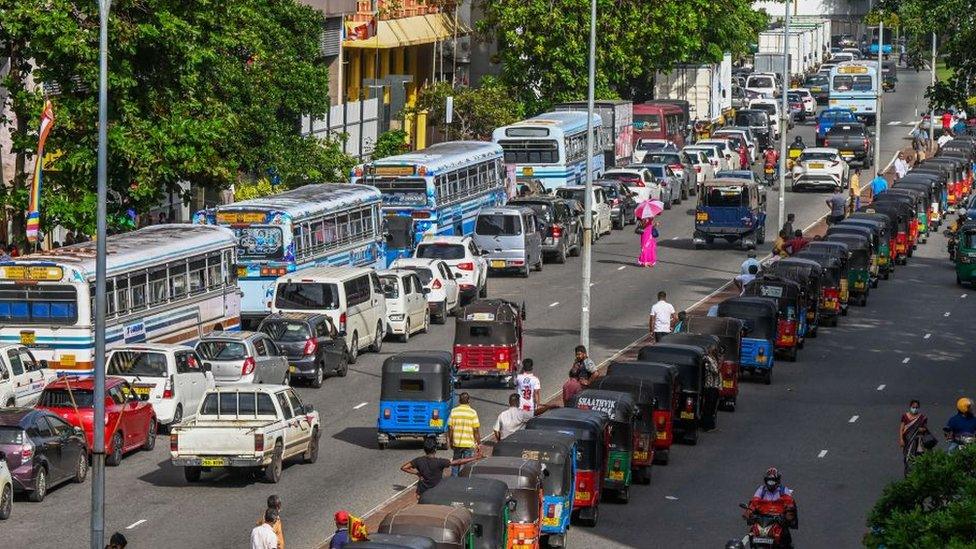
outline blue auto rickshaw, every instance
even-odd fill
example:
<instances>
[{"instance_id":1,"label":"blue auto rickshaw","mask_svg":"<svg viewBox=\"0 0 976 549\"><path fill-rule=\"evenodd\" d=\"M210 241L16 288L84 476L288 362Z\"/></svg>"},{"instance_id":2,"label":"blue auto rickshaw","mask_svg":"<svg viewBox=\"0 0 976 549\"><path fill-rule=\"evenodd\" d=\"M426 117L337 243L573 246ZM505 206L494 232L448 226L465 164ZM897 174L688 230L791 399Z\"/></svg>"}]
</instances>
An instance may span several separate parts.
<instances>
[{"instance_id":1,"label":"blue auto rickshaw","mask_svg":"<svg viewBox=\"0 0 976 549\"><path fill-rule=\"evenodd\" d=\"M695 247L699 249L712 244L716 238L721 238L732 244L738 241L744 248L751 249L765 242L766 218L766 193L757 183L735 178L717 178L703 183L696 210L693 240Z\"/></svg>"},{"instance_id":2,"label":"blue auto rickshaw","mask_svg":"<svg viewBox=\"0 0 976 549\"><path fill-rule=\"evenodd\" d=\"M777 336L777 324L778 308L776 300L766 297L734 297L719 303L717 312L719 317L727 317L740 319L745 323L740 352L740 371L745 371L762 378L765 384L771 384L774 361L775 343Z\"/></svg>"},{"instance_id":3,"label":"blue auto rickshaw","mask_svg":"<svg viewBox=\"0 0 976 549\"><path fill-rule=\"evenodd\" d=\"M786 360L793 362L797 359L798 350L803 347L809 327L807 315L808 303L802 287L798 282L767 273L755 279L745 286L743 296L765 297L775 300L778 310L777 325L774 349L781 352Z\"/></svg>"},{"instance_id":4,"label":"blue auto rickshaw","mask_svg":"<svg viewBox=\"0 0 976 549\"><path fill-rule=\"evenodd\" d=\"M398 439L435 437L441 449L447 449L447 419L455 404L455 396L451 353L447 351L407 351L388 358L383 363L381 377L381 391L377 424L377 441L379 449L385 449L390 442Z\"/></svg>"},{"instance_id":5,"label":"blue auto rickshaw","mask_svg":"<svg viewBox=\"0 0 976 549\"><path fill-rule=\"evenodd\" d=\"M566 535L568 531L575 498L575 483L577 464L577 438L571 433L543 430L519 430L504 438L496 444L492 452L492 456L520 457L541 462L547 474L543 481L544 496L542 514L542 534L548 541L541 546L560 547L565 545Z\"/></svg>"}]
</instances>

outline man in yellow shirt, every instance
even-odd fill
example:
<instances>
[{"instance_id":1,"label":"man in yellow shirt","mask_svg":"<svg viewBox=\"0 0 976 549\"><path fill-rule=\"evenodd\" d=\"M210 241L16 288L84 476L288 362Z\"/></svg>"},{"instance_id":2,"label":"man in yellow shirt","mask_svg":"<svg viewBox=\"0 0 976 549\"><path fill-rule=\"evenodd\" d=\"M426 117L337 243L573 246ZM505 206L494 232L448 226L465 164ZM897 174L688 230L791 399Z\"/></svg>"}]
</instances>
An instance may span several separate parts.
<instances>
[{"instance_id":1,"label":"man in yellow shirt","mask_svg":"<svg viewBox=\"0 0 976 549\"><path fill-rule=\"evenodd\" d=\"M453 450L453 459L455 460L473 457L480 441L480 424L477 412L469 405L470 397L469 393L464 392L459 395L459 404L452 409L448 423L448 432L450 444ZM461 468L455 465L452 469L452 475L457 476Z\"/></svg>"},{"instance_id":2,"label":"man in yellow shirt","mask_svg":"<svg viewBox=\"0 0 976 549\"><path fill-rule=\"evenodd\" d=\"M860 206L861 187L860 185L859 170L855 170L849 175L850 199L850 210L852 213L857 211Z\"/></svg>"}]
</instances>

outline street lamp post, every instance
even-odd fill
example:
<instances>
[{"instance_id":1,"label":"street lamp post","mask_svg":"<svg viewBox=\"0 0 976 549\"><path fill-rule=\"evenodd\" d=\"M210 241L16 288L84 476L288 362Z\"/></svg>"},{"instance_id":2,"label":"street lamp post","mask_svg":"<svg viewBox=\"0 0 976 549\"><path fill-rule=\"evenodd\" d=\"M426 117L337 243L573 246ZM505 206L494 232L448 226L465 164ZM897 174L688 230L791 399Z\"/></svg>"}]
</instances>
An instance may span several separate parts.
<instances>
[{"instance_id":1,"label":"street lamp post","mask_svg":"<svg viewBox=\"0 0 976 549\"><path fill-rule=\"evenodd\" d=\"M882 111L883 81L883 53L884 21L882 16L879 26L878 51L878 63L877 78L879 79L877 89L877 102L875 120L874 164L876 177L880 175L882 170L880 163L881 154L880 150L882 119L881 121Z\"/></svg>"},{"instance_id":2,"label":"street lamp post","mask_svg":"<svg viewBox=\"0 0 976 549\"><path fill-rule=\"evenodd\" d=\"M933 90L936 83L936 62L937 58L936 47L936 34L933 30L931 37L931 85ZM934 134L935 122L935 110L934 103L930 98L930 112L929 147L935 140Z\"/></svg>"},{"instance_id":3,"label":"street lamp post","mask_svg":"<svg viewBox=\"0 0 976 549\"><path fill-rule=\"evenodd\" d=\"M790 32L790 10L788 5L785 10L785 15L783 41L783 52L784 56L783 71L783 85L780 124L780 156L779 165L780 175L779 180L778 227L782 227L786 221L785 206L785 185L787 173L787 136L789 115L788 96L788 91L790 84L790 50L789 46Z\"/></svg>"},{"instance_id":4,"label":"street lamp post","mask_svg":"<svg viewBox=\"0 0 976 549\"><path fill-rule=\"evenodd\" d=\"M588 73L587 120L587 129L586 144L587 150L586 163L583 232L581 307L580 336L580 344L589 348L590 320L590 292L592 249L592 222L593 156L594 142L593 127L595 84L596 17L597 11L596 0L591 1Z\"/></svg>"}]
</instances>

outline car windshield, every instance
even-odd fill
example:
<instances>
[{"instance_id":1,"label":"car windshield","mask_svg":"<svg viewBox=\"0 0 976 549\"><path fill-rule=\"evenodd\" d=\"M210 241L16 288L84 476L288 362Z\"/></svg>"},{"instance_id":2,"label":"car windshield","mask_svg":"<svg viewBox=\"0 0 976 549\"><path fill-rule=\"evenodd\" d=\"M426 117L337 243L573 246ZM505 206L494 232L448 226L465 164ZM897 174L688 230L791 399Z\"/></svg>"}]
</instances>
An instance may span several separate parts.
<instances>
[{"instance_id":1,"label":"car windshield","mask_svg":"<svg viewBox=\"0 0 976 549\"><path fill-rule=\"evenodd\" d=\"M836 154L828 152L803 152L799 158L800 162L809 161L833 161Z\"/></svg>"},{"instance_id":2,"label":"car windshield","mask_svg":"<svg viewBox=\"0 0 976 549\"><path fill-rule=\"evenodd\" d=\"M91 390L81 390L72 388L71 390L57 388L55 389L44 389L38 403L39 407L49 407L84 408L93 406L93 394Z\"/></svg>"},{"instance_id":3,"label":"car windshield","mask_svg":"<svg viewBox=\"0 0 976 549\"><path fill-rule=\"evenodd\" d=\"M632 183L640 180L640 176L636 174L624 172L607 172L601 177L604 179L610 179L626 183ZM581 191L578 200L582 200L583 195ZM574 195L567 198L576 198Z\"/></svg>"},{"instance_id":4,"label":"car windshield","mask_svg":"<svg viewBox=\"0 0 976 549\"><path fill-rule=\"evenodd\" d=\"M24 434L23 429L16 427L8 427L0 427L0 445L12 444L17 445L22 444L24 440Z\"/></svg>"},{"instance_id":5,"label":"car windshield","mask_svg":"<svg viewBox=\"0 0 976 549\"><path fill-rule=\"evenodd\" d=\"M278 284L275 297L275 306L280 309L291 310L333 310L339 308L339 292L337 284L310 282L289 282Z\"/></svg>"},{"instance_id":6,"label":"car windshield","mask_svg":"<svg viewBox=\"0 0 976 549\"><path fill-rule=\"evenodd\" d=\"M650 166L647 168L654 177L659 178L665 177L665 170L664 166Z\"/></svg>"},{"instance_id":7,"label":"car windshield","mask_svg":"<svg viewBox=\"0 0 976 549\"><path fill-rule=\"evenodd\" d=\"M247 356L247 351L246 347L243 343L235 341L229 341L211 340L198 343L196 349L206 360L226 361L229 360L244 360Z\"/></svg>"},{"instance_id":8,"label":"car windshield","mask_svg":"<svg viewBox=\"0 0 976 549\"><path fill-rule=\"evenodd\" d=\"M475 230L476 234L490 236L516 236L521 234L520 216L516 215L494 214L484 214L478 216Z\"/></svg>"},{"instance_id":9,"label":"car windshield","mask_svg":"<svg viewBox=\"0 0 976 549\"><path fill-rule=\"evenodd\" d=\"M266 333L273 341L288 342L297 342L304 341L310 338L310 331L308 327L304 322L296 321L273 320L262 322L259 331Z\"/></svg>"},{"instance_id":10,"label":"car windshield","mask_svg":"<svg viewBox=\"0 0 976 549\"><path fill-rule=\"evenodd\" d=\"M722 187L714 187L710 188L705 198L705 205L712 207L739 207L748 205L747 193L744 193L742 187L734 186L726 186Z\"/></svg>"},{"instance_id":11,"label":"car windshield","mask_svg":"<svg viewBox=\"0 0 976 549\"><path fill-rule=\"evenodd\" d=\"M421 244L416 247L415 257L431 259L456 260L465 258L465 247L460 244L434 243L436 244Z\"/></svg>"},{"instance_id":12,"label":"car windshield","mask_svg":"<svg viewBox=\"0 0 976 549\"><path fill-rule=\"evenodd\" d=\"M771 104L755 104L750 107L759 110L761 110L771 115L775 115L776 111L776 106Z\"/></svg>"},{"instance_id":13,"label":"car windshield","mask_svg":"<svg viewBox=\"0 0 976 549\"><path fill-rule=\"evenodd\" d=\"M164 353L156 352L122 350L113 353L107 366L107 373L111 375L165 377L169 375L167 365L167 358Z\"/></svg>"},{"instance_id":14,"label":"car windshield","mask_svg":"<svg viewBox=\"0 0 976 549\"><path fill-rule=\"evenodd\" d=\"M704 153L709 159L715 156L716 155L716 151L714 149L710 148L701 148L699 149L692 149L695 151L699 151Z\"/></svg>"},{"instance_id":15,"label":"car windshield","mask_svg":"<svg viewBox=\"0 0 976 549\"><path fill-rule=\"evenodd\" d=\"M787 94L788 102L797 103L801 103L802 101L802 96L798 93L789 93Z\"/></svg>"},{"instance_id":16,"label":"car windshield","mask_svg":"<svg viewBox=\"0 0 976 549\"><path fill-rule=\"evenodd\" d=\"M805 83L806 87L821 87L827 85L829 80L829 77L825 75L817 75L807 78Z\"/></svg>"},{"instance_id":17,"label":"car windshield","mask_svg":"<svg viewBox=\"0 0 976 549\"><path fill-rule=\"evenodd\" d=\"M763 76L751 76L747 81L747 87L754 88L770 88L774 86L772 78Z\"/></svg>"},{"instance_id":18,"label":"car windshield","mask_svg":"<svg viewBox=\"0 0 976 549\"><path fill-rule=\"evenodd\" d=\"M753 112L748 113L736 113L735 122L736 125L757 127L767 125L768 120L759 113Z\"/></svg>"}]
</instances>

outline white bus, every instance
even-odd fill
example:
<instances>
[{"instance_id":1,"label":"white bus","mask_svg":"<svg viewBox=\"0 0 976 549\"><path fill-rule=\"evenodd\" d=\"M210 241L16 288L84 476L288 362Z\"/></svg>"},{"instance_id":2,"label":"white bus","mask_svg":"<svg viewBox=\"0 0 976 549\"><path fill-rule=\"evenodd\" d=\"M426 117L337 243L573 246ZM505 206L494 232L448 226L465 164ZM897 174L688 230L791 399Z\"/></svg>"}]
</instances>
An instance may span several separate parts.
<instances>
[{"instance_id":1,"label":"white bus","mask_svg":"<svg viewBox=\"0 0 976 549\"><path fill-rule=\"evenodd\" d=\"M221 227L171 224L152 226L107 238L107 294L106 349L122 344L145 342L176 343L188 341L214 330L238 330L240 325L240 290L236 287L235 256L237 242L232 231ZM57 371L90 372L93 368L94 344L95 242L88 242L0 262L0 344L19 343L29 347L34 355Z\"/></svg>"}]
</instances>

